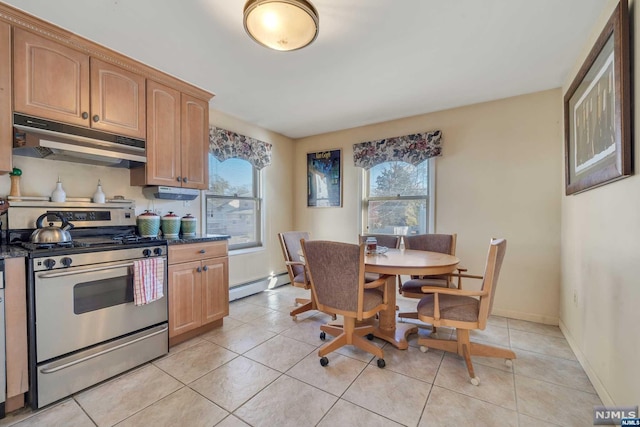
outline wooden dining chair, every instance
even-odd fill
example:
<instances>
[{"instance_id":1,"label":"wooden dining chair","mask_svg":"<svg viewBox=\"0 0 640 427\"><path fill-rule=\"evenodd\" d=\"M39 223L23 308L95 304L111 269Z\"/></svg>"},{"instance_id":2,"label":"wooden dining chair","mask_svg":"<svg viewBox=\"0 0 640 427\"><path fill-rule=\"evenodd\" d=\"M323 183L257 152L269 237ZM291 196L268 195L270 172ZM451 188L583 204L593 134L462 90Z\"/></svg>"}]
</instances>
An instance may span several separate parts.
<instances>
[{"instance_id":1,"label":"wooden dining chair","mask_svg":"<svg viewBox=\"0 0 640 427\"><path fill-rule=\"evenodd\" d=\"M462 277L482 280L480 291L475 291L433 286L422 286L422 292L426 294L419 302L417 306L418 320L438 326L446 326L456 328L456 340L447 340L430 338L418 338L421 351L426 352L429 347L458 354L464 357L472 385L480 385L480 379L475 375L472 363L471 356L496 357L505 358L507 365L511 365L511 360L516 358L515 353L508 349L470 342L470 331L475 329L484 330L487 324L487 320L491 312L499 274L506 251L506 239L492 239L487 258L484 276L456 273Z\"/></svg>"},{"instance_id":2,"label":"wooden dining chair","mask_svg":"<svg viewBox=\"0 0 640 427\"><path fill-rule=\"evenodd\" d=\"M310 289L310 284L306 269L305 264L301 259L301 250L300 239L310 240L310 234L307 232L297 231L279 232L278 236L284 256L286 268L290 278L291 285L305 289ZM296 305L302 304L290 312L290 316L295 320L297 315L310 310L318 309L311 294L309 298L295 298Z\"/></svg>"},{"instance_id":3,"label":"wooden dining chair","mask_svg":"<svg viewBox=\"0 0 640 427\"><path fill-rule=\"evenodd\" d=\"M418 250L443 253L455 256L457 238L457 234L420 234L422 235L405 236L404 241L405 249ZM454 286L451 275L437 275L433 276L411 276L411 279L405 282L399 281L399 293L405 297L419 299L423 298L425 295L421 290L423 286L434 286L447 287ZM398 318L406 318L417 319L417 312L403 312L398 314ZM459 266L456 271L460 272L467 271ZM462 287L461 279L459 276L457 286Z\"/></svg>"},{"instance_id":4,"label":"wooden dining chair","mask_svg":"<svg viewBox=\"0 0 640 427\"><path fill-rule=\"evenodd\" d=\"M387 308L386 275L373 282L365 283L364 275L365 265L365 244L359 245L327 241L308 241L303 240L301 244L311 284L311 290L319 309L324 312L343 316L342 326L328 324L321 326L321 339L326 338L326 333L336 337L319 348L318 354L322 366L326 366L329 362L326 355L345 345L352 345L378 357L377 363L380 368L385 366L383 350L363 337L372 333L375 328L370 324L361 324L356 327L356 321L362 321L374 317L378 312Z\"/></svg>"}]
</instances>

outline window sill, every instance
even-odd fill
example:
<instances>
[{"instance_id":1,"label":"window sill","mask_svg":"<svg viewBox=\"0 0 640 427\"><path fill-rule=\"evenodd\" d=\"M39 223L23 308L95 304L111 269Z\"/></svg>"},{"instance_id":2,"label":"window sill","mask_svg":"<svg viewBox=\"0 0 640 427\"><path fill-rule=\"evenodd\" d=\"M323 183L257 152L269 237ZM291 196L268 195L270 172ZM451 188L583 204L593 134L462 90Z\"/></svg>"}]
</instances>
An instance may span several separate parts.
<instances>
[{"instance_id":1,"label":"window sill","mask_svg":"<svg viewBox=\"0 0 640 427\"><path fill-rule=\"evenodd\" d=\"M230 250L229 252L229 256L241 255L258 252L261 252L265 250L265 246L260 246L258 247L244 248L240 249Z\"/></svg>"}]
</instances>

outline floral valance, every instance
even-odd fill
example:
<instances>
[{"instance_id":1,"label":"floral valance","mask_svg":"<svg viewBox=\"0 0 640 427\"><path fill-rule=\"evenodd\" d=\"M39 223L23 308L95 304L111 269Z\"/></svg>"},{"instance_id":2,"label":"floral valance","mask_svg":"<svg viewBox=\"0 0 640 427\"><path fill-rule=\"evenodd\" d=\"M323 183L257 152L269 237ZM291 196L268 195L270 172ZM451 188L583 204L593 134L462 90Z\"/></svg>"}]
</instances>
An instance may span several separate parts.
<instances>
[{"instance_id":1,"label":"floral valance","mask_svg":"<svg viewBox=\"0 0 640 427\"><path fill-rule=\"evenodd\" d=\"M221 162L230 158L238 158L249 161L255 168L260 169L271 164L271 156L272 144L216 127L211 126L209 129L209 150L212 155Z\"/></svg>"},{"instance_id":2,"label":"floral valance","mask_svg":"<svg viewBox=\"0 0 640 427\"><path fill-rule=\"evenodd\" d=\"M416 165L429 158L441 155L441 130L427 132L360 143L353 145L354 155L354 166L368 169L381 163L389 161L403 161L411 164Z\"/></svg>"}]
</instances>

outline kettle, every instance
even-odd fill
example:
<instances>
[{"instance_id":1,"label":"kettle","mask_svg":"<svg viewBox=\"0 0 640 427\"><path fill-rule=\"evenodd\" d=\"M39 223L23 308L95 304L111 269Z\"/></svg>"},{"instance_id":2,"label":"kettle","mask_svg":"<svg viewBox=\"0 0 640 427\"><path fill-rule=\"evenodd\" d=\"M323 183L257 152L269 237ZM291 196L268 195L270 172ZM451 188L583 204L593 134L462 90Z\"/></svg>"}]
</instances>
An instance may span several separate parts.
<instances>
[{"instance_id":1,"label":"kettle","mask_svg":"<svg viewBox=\"0 0 640 427\"><path fill-rule=\"evenodd\" d=\"M69 223L61 214L53 212L41 214L36 221L37 230L36 228L31 235L30 240L33 243L58 243L71 242L72 238L68 230L73 229L73 224ZM43 226L43 222L46 218L52 216L56 217L62 221L62 227L53 226L53 223L49 223L49 226Z\"/></svg>"}]
</instances>

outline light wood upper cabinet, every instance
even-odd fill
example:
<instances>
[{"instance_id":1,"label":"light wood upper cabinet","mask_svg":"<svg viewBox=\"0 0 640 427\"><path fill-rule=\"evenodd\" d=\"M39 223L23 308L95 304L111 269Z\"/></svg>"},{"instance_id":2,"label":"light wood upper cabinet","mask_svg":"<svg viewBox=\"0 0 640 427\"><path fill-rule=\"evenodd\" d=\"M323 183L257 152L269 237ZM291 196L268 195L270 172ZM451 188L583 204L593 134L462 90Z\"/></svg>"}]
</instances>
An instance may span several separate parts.
<instances>
[{"instance_id":1,"label":"light wood upper cabinet","mask_svg":"<svg viewBox=\"0 0 640 427\"><path fill-rule=\"evenodd\" d=\"M209 116L208 103L193 97L183 94L182 97L182 109L181 154L181 160L182 182L182 187L205 189L208 187L208 153L209 135L208 130L209 124L208 120Z\"/></svg>"},{"instance_id":2,"label":"light wood upper cabinet","mask_svg":"<svg viewBox=\"0 0 640 427\"><path fill-rule=\"evenodd\" d=\"M14 111L69 124L87 127L127 136L144 139L146 134L145 105L145 78L111 64L92 58L85 54L51 40L17 28L14 33Z\"/></svg>"},{"instance_id":3,"label":"light wood upper cabinet","mask_svg":"<svg viewBox=\"0 0 640 427\"><path fill-rule=\"evenodd\" d=\"M131 185L150 185L179 186L177 179L180 173L180 143L181 131L180 127L181 113L181 93L177 90L150 80L148 80L146 97L147 111L147 164L131 171Z\"/></svg>"},{"instance_id":4,"label":"light wood upper cabinet","mask_svg":"<svg viewBox=\"0 0 640 427\"><path fill-rule=\"evenodd\" d=\"M12 97L11 60L11 28L9 24L0 21L0 174L12 171L12 142L13 138L12 129L11 104Z\"/></svg>"},{"instance_id":5,"label":"light wood upper cabinet","mask_svg":"<svg viewBox=\"0 0 640 427\"><path fill-rule=\"evenodd\" d=\"M89 127L89 96L90 92L89 79L89 56L50 40L17 28L14 31L14 108L17 112L80 126Z\"/></svg>"},{"instance_id":6,"label":"light wood upper cabinet","mask_svg":"<svg viewBox=\"0 0 640 427\"><path fill-rule=\"evenodd\" d=\"M208 189L208 103L151 80L147 80L147 164L131 170L130 185L161 185L201 189Z\"/></svg>"},{"instance_id":7,"label":"light wood upper cabinet","mask_svg":"<svg viewBox=\"0 0 640 427\"><path fill-rule=\"evenodd\" d=\"M145 81L144 77L91 57L91 127L96 129L123 135L144 139L146 134L145 91Z\"/></svg>"}]
</instances>

